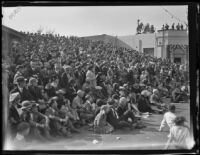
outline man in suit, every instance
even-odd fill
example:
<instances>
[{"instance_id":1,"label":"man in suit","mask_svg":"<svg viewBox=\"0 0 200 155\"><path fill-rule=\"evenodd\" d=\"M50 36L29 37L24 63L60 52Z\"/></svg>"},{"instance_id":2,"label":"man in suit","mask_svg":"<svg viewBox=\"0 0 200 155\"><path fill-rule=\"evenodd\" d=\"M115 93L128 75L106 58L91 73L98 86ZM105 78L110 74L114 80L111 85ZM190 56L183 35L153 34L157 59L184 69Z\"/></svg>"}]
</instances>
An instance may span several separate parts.
<instances>
[{"instance_id":1,"label":"man in suit","mask_svg":"<svg viewBox=\"0 0 200 155\"><path fill-rule=\"evenodd\" d=\"M115 130L116 129L120 129L126 127L130 128L132 131L133 127L132 124L129 123L125 121L120 119L117 113L116 109L117 105L115 101L113 100L109 101L108 103L110 107L110 109L107 115L107 122L113 126Z\"/></svg>"},{"instance_id":2,"label":"man in suit","mask_svg":"<svg viewBox=\"0 0 200 155\"><path fill-rule=\"evenodd\" d=\"M73 68L71 66L65 65L63 66L64 70L64 71L61 76L60 83L61 88L67 89L69 86L69 81L72 77L70 73L70 70Z\"/></svg>"},{"instance_id":3,"label":"man in suit","mask_svg":"<svg viewBox=\"0 0 200 155\"><path fill-rule=\"evenodd\" d=\"M26 83L24 77L22 76L18 77L16 80L17 86L12 90L11 90L10 94L14 93L19 92L19 93L21 97L20 103L21 102L25 100L34 100L34 98L26 87Z\"/></svg>"},{"instance_id":4,"label":"man in suit","mask_svg":"<svg viewBox=\"0 0 200 155\"><path fill-rule=\"evenodd\" d=\"M39 102L40 102L43 97L42 96L41 90L38 86L38 80L36 78L32 77L29 79L28 90L33 97L34 97L34 101Z\"/></svg>"},{"instance_id":5,"label":"man in suit","mask_svg":"<svg viewBox=\"0 0 200 155\"><path fill-rule=\"evenodd\" d=\"M54 65L54 73L55 75L54 76L59 79L58 88L61 88L61 75L63 74L64 70L61 65L61 64L58 63Z\"/></svg>"}]
</instances>

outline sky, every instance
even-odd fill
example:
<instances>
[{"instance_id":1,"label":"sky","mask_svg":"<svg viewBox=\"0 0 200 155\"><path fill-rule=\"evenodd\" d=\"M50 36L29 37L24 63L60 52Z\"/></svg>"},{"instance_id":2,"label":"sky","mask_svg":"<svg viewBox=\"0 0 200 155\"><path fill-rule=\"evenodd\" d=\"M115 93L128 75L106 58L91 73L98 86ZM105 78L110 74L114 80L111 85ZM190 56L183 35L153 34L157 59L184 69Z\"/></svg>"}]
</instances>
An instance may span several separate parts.
<instances>
[{"instance_id":1,"label":"sky","mask_svg":"<svg viewBox=\"0 0 200 155\"><path fill-rule=\"evenodd\" d=\"M156 30L161 29L162 25L167 23L171 26L172 22L176 24L180 22L176 19L187 22L187 11L188 7L185 5L179 6L78 6L50 7L9 7L3 7L2 10L3 17L2 20L2 24L9 27L19 31L23 31L36 32L39 28L43 28L43 32L52 31L57 34L68 36L80 36L78 37L86 36L106 34L116 36L133 35L136 33L137 23L138 19L145 24L149 23L155 26ZM170 13L168 13L163 9L167 9ZM174 15L174 17L171 16Z\"/></svg>"}]
</instances>

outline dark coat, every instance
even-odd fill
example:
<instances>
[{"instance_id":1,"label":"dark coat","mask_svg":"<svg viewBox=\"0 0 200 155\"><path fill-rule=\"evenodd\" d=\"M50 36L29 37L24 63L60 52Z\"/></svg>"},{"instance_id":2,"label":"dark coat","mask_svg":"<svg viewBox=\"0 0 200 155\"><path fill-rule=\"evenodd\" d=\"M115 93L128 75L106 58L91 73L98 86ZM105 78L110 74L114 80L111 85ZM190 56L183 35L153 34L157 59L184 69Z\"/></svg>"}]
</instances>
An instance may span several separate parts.
<instances>
[{"instance_id":1,"label":"dark coat","mask_svg":"<svg viewBox=\"0 0 200 155\"><path fill-rule=\"evenodd\" d=\"M114 128L118 125L119 121L116 116L112 110L111 108L107 114L107 122L113 126Z\"/></svg>"},{"instance_id":2,"label":"dark coat","mask_svg":"<svg viewBox=\"0 0 200 155\"><path fill-rule=\"evenodd\" d=\"M18 88L19 87L15 87L13 90L12 89L10 93L12 94L13 93L19 92L21 98L20 102L27 100L35 100L35 99L31 94L28 89L24 88L23 89L22 94L20 91Z\"/></svg>"},{"instance_id":3,"label":"dark coat","mask_svg":"<svg viewBox=\"0 0 200 155\"><path fill-rule=\"evenodd\" d=\"M69 87L69 80L66 72L64 72L61 76L60 80L60 84L58 84L62 87L60 88L65 88Z\"/></svg>"},{"instance_id":4,"label":"dark coat","mask_svg":"<svg viewBox=\"0 0 200 155\"><path fill-rule=\"evenodd\" d=\"M12 105L9 109L9 121L11 133L11 136L14 138L16 136L17 132L17 127L20 122L20 117L16 108ZM12 121L13 119L14 121L15 122Z\"/></svg>"},{"instance_id":5,"label":"dark coat","mask_svg":"<svg viewBox=\"0 0 200 155\"><path fill-rule=\"evenodd\" d=\"M141 112L151 112L152 114L153 111L150 106L150 101L144 97L142 95L138 100L138 110Z\"/></svg>"},{"instance_id":6,"label":"dark coat","mask_svg":"<svg viewBox=\"0 0 200 155\"><path fill-rule=\"evenodd\" d=\"M122 117L124 113L126 110L127 109L120 107L122 106L118 106L116 110L118 115L120 116L118 117Z\"/></svg>"},{"instance_id":7,"label":"dark coat","mask_svg":"<svg viewBox=\"0 0 200 155\"><path fill-rule=\"evenodd\" d=\"M37 87L32 86L28 86L28 89L31 94L34 98L35 101L39 101L37 100L42 99L42 97L41 90Z\"/></svg>"}]
</instances>

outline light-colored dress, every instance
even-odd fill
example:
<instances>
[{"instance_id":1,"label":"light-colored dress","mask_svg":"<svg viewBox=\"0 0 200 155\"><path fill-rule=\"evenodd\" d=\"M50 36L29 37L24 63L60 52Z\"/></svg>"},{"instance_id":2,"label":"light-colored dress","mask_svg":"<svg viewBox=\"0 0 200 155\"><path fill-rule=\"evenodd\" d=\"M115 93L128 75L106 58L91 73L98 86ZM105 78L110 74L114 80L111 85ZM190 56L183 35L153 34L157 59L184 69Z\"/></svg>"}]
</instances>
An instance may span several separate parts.
<instances>
[{"instance_id":1,"label":"light-colored dress","mask_svg":"<svg viewBox=\"0 0 200 155\"><path fill-rule=\"evenodd\" d=\"M106 114L101 111L100 111L95 118L94 123L94 132L97 133L102 134L106 134L111 133L114 129L106 120Z\"/></svg>"}]
</instances>

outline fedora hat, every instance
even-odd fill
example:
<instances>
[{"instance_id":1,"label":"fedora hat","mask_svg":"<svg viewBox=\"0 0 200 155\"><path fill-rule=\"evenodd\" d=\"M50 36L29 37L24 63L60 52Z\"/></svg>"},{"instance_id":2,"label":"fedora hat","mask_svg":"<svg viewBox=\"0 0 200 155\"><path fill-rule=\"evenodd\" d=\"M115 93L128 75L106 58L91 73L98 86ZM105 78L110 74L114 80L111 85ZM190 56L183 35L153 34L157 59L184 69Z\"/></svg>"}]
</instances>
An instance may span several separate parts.
<instances>
[{"instance_id":1,"label":"fedora hat","mask_svg":"<svg viewBox=\"0 0 200 155\"><path fill-rule=\"evenodd\" d=\"M20 76L16 78L16 82L19 83L26 81L26 79L22 76Z\"/></svg>"},{"instance_id":2,"label":"fedora hat","mask_svg":"<svg viewBox=\"0 0 200 155\"><path fill-rule=\"evenodd\" d=\"M22 102L21 105L21 107L22 105L21 110L30 109L34 106L38 106L39 104L34 103L36 102L26 100Z\"/></svg>"}]
</instances>

